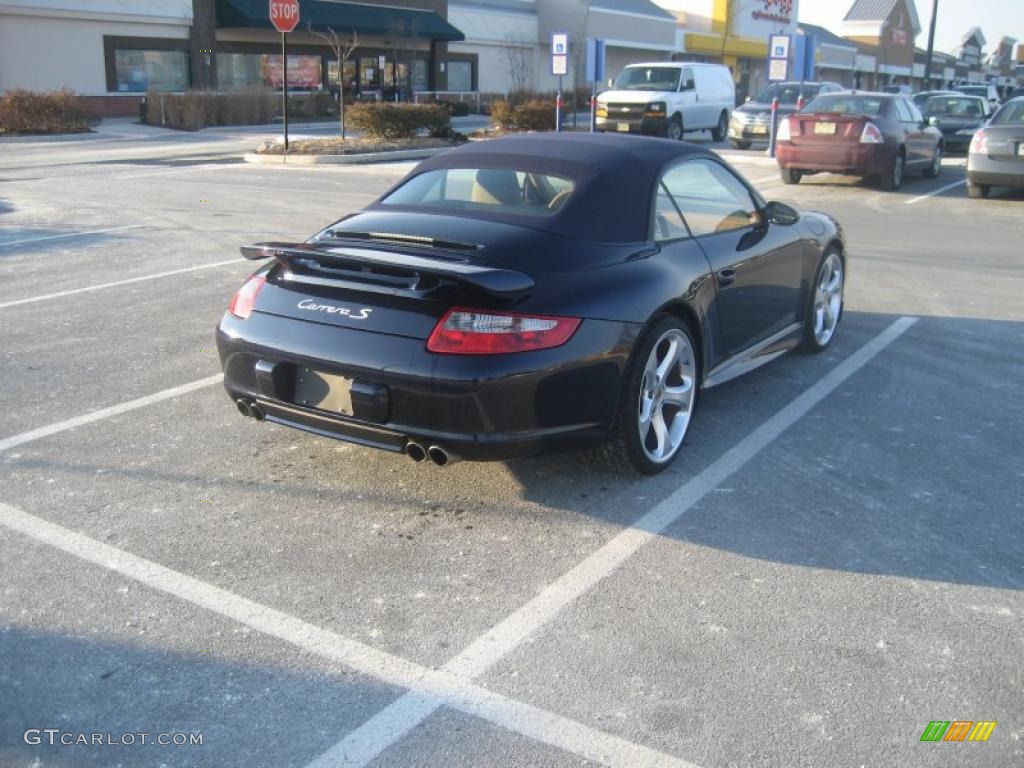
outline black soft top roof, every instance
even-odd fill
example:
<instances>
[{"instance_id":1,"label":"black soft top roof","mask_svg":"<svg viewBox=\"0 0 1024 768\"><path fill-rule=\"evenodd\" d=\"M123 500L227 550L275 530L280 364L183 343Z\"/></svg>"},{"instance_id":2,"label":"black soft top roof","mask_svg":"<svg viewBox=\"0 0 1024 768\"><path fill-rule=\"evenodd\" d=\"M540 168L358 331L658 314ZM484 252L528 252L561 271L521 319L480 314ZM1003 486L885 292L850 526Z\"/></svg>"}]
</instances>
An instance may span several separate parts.
<instances>
[{"instance_id":1,"label":"black soft top roof","mask_svg":"<svg viewBox=\"0 0 1024 768\"><path fill-rule=\"evenodd\" d=\"M654 184L667 163L689 156L717 157L698 145L656 138L610 134L564 134L530 134L470 143L423 161L396 186L425 171L450 168L509 168L564 177L573 181L576 189L561 209L551 215L535 216L504 212L496 207L494 211L459 211L460 215L530 226L572 238L601 242L640 242L648 239ZM379 206L379 200L370 209L393 210L399 206ZM425 206L407 206L413 210L437 211Z\"/></svg>"}]
</instances>

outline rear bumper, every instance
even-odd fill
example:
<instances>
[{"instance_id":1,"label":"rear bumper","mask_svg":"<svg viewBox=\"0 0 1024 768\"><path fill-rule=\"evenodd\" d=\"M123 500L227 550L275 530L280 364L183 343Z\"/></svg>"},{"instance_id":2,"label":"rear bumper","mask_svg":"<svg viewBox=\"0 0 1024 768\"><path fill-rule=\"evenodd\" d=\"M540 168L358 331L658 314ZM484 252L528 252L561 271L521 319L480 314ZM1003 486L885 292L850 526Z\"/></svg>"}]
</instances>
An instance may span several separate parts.
<instances>
[{"instance_id":1,"label":"rear bumper","mask_svg":"<svg viewBox=\"0 0 1024 768\"><path fill-rule=\"evenodd\" d=\"M300 321L256 312L243 321L226 314L217 330L217 341L229 397L259 404L268 421L330 437L385 450L402 451L411 439L426 446L437 444L465 458L475 460L500 460L559 450L573 450L591 446L606 438L618 404L623 370L639 328L628 324L586 320L569 343L554 349L508 355L484 356L437 355L427 351L423 340ZM384 393L384 405L372 409L354 401L352 417L294 404L286 385L276 389L257 374L256 365L261 360L285 370L300 365L350 378Z\"/></svg>"},{"instance_id":2,"label":"rear bumper","mask_svg":"<svg viewBox=\"0 0 1024 768\"><path fill-rule=\"evenodd\" d=\"M880 174L886 171L892 161L893 151L884 144L809 144L797 145L787 142L777 144L776 155L780 168L813 171L824 171L866 176Z\"/></svg>"},{"instance_id":3,"label":"rear bumper","mask_svg":"<svg viewBox=\"0 0 1024 768\"><path fill-rule=\"evenodd\" d=\"M968 181L975 184L1015 188L1024 188L1024 158L993 159L983 155L972 154L968 156L967 175Z\"/></svg>"}]
</instances>

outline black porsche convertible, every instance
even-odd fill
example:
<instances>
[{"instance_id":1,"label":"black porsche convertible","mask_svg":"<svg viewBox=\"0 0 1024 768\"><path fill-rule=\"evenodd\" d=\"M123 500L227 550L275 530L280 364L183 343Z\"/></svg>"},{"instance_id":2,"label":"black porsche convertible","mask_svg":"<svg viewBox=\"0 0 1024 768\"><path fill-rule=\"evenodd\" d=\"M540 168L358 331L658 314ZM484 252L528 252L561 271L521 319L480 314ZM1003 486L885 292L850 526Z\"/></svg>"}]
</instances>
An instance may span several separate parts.
<instances>
[{"instance_id":1,"label":"black porsche convertible","mask_svg":"<svg viewBox=\"0 0 1024 768\"><path fill-rule=\"evenodd\" d=\"M695 145L652 138L611 135L537 134L473 143L426 160L365 210L337 221L303 243L267 242L241 248L247 258L266 261L234 295L216 333L227 390L241 414L443 465L460 459L501 460L549 451L586 449L645 473L662 471L678 454L696 408L698 392L751 370L797 346L816 352L828 346L841 318L846 258L841 228L831 217L766 201L720 157Z\"/></svg>"}]
</instances>

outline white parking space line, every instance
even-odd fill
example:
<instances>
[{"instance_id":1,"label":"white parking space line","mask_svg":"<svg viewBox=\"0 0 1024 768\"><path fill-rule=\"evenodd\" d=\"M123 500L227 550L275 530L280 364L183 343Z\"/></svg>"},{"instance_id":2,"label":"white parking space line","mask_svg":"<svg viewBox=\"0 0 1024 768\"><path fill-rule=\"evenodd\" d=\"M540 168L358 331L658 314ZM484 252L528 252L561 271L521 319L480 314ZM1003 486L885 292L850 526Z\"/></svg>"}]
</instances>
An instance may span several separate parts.
<instances>
[{"instance_id":1,"label":"white parking space line","mask_svg":"<svg viewBox=\"0 0 1024 768\"><path fill-rule=\"evenodd\" d=\"M21 239L12 241L0 242L0 247L10 246L36 242L75 237L141 228L146 225L140 224L134 224L123 226L115 227L86 231L82 231L70 233Z\"/></svg>"},{"instance_id":2,"label":"white parking space line","mask_svg":"<svg viewBox=\"0 0 1024 768\"><path fill-rule=\"evenodd\" d=\"M705 496L748 462L837 388L891 344L916 322L917 318L901 317L752 432L696 476L579 564L542 590L539 594L476 640L442 668L462 678L471 679L483 673L548 624L573 602L615 571L632 555L678 520ZM369 757L362 762L340 763L352 766L363 766L400 738L406 732L431 714L425 706L417 706L414 713L421 719L389 737L385 730L375 727L358 729L341 742L354 753ZM394 722L402 711L408 713L411 707L402 696L369 721ZM315 760L308 768L324 768L324 763Z\"/></svg>"},{"instance_id":3,"label":"white parking space line","mask_svg":"<svg viewBox=\"0 0 1024 768\"><path fill-rule=\"evenodd\" d=\"M212 376L112 406L6 438L0 440L0 453L17 446L134 410L217 384L223 381L223 373Z\"/></svg>"},{"instance_id":4,"label":"white parking space line","mask_svg":"<svg viewBox=\"0 0 1024 768\"><path fill-rule=\"evenodd\" d=\"M315 762L319 766L361 766L374 757L366 746L398 739L439 706L449 706L589 759L617 768L698 768L692 763L589 727L565 717L517 701L477 686L448 672L432 670L316 626L288 614L250 600L0 502L0 525L142 584L238 622L318 656L339 663L387 683L412 690L400 698L401 707L385 709L359 729L371 727L377 737L371 741L363 740L350 751L345 740Z\"/></svg>"},{"instance_id":5,"label":"white parking space line","mask_svg":"<svg viewBox=\"0 0 1024 768\"><path fill-rule=\"evenodd\" d=\"M248 261L242 257L200 265L156 273L105 283L87 286L16 300L0 303L0 309L60 298L76 294L100 290L156 279L188 273Z\"/></svg>"},{"instance_id":6,"label":"white parking space line","mask_svg":"<svg viewBox=\"0 0 1024 768\"><path fill-rule=\"evenodd\" d=\"M906 200L904 204L914 204L934 196L938 195L962 185L967 184L966 179L964 179L944 186L929 193Z\"/></svg>"}]
</instances>

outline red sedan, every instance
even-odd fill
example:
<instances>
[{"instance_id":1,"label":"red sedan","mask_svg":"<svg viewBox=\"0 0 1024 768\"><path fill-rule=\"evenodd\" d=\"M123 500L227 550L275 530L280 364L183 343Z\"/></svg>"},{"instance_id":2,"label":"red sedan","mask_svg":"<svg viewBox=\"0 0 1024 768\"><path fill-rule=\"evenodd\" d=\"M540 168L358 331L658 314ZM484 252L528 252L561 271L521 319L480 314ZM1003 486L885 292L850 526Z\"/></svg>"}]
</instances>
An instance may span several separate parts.
<instances>
[{"instance_id":1,"label":"red sedan","mask_svg":"<svg viewBox=\"0 0 1024 768\"><path fill-rule=\"evenodd\" d=\"M927 178L935 178L940 173L943 144L941 132L927 121L913 102L901 95L863 92L842 92L818 95L805 107L779 123L776 153L783 181L794 185L806 174L829 172L880 178L883 189L894 190L900 187L907 171L918 170Z\"/></svg>"}]
</instances>

